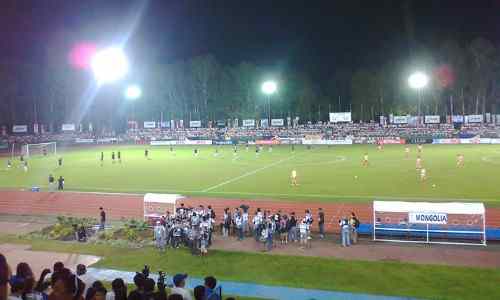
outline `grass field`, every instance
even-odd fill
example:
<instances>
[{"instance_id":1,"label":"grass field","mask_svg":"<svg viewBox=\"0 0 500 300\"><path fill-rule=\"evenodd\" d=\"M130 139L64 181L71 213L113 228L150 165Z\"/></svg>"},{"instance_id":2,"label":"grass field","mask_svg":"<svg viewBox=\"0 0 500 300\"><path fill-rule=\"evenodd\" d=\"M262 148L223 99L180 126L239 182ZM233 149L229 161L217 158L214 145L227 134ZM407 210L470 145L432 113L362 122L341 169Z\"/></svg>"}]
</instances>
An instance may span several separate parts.
<instances>
[{"instance_id":1,"label":"grass field","mask_svg":"<svg viewBox=\"0 0 500 300\"><path fill-rule=\"evenodd\" d=\"M422 299L498 299L500 270L432 265L420 265L391 261L370 262L366 261L355 261L316 257L294 256L245 253L213 250L208 258L193 257L185 248L160 254L154 248L132 249L118 248L105 245L86 244L43 240L25 240L9 236L0 236L0 242L32 244L32 250L90 254L104 257L95 267L132 271L141 270L145 264L150 265L154 273L161 269L169 274L185 272L194 277L201 277L211 274L222 280L259 283L260 284L375 294L414 297Z\"/></svg>"},{"instance_id":2,"label":"grass field","mask_svg":"<svg viewBox=\"0 0 500 300\"><path fill-rule=\"evenodd\" d=\"M412 144L410 158L406 159L403 145L388 145L380 152L372 145L354 145L349 146L316 146L311 151L302 146L296 146L293 154L289 146L275 146L271 153L266 146L258 158L252 145L247 152L244 146L240 146L237 157L233 155L232 146L220 146L219 155L215 156L215 146L202 146L198 157L193 156L193 146L175 147L175 152L170 152L169 147L150 146L150 161L144 158L144 146L112 146L88 148L59 149L58 155L64 158L63 168L56 168L56 156L41 157L34 156L29 159L30 170L26 173L20 167L16 158L13 170L6 170L7 158L1 158L0 188L28 188L35 185L46 188L48 173L65 176L67 190L115 192L163 192L226 197L267 198L327 201L370 201L374 199L457 200L484 201L491 205L500 205L500 174L500 146L490 145L425 145L422 156L424 165L428 173L428 183L422 184L414 167L417 154L416 146ZM292 187L289 183L289 176L293 167L297 170L300 186ZM121 150L122 163L111 164L111 151ZM456 168L456 156L459 152L465 154L465 168ZM370 167L361 167L361 160L365 152L369 154ZM105 154L104 166L100 166L99 157L102 150Z\"/></svg>"}]
</instances>

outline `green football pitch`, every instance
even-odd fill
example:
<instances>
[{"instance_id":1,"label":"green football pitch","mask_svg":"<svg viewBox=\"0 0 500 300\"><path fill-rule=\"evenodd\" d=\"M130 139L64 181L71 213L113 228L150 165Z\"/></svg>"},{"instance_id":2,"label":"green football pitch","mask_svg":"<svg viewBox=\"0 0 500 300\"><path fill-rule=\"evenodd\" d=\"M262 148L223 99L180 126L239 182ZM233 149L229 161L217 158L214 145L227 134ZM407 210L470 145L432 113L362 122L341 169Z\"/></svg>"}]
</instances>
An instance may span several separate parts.
<instances>
[{"instance_id":1,"label":"green football pitch","mask_svg":"<svg viewBox=\"0 0 500 300\"><path fill-rule=\"evenodd\" d=\"M214 155L216 146L201 146L197 158L193 152L194 146L176 146L172 153L169 146L149 146L149 160L144 157L145 146L110 146L82 148L59 149L57 156L34 156L29 158L29 169L26 173L19 165L19 158L14 158L12 169L7 169L7 158L1 158L0 188L17 188L28 189L33 186L47 187L48 175L64 176L66 190L136 193L154 192L225 197L262 198L325 201L370 201L375 199L483 201L491 205L500 204L500 145L424 145L422 156L428 179L423 184L415 167L417 154L416 145L410 145L410 156L406 159L403 145L388 145L380 152L374 145L318 146L308 149L304 146L295 146L295 151L291 152L291 146L273 146L272 152L266 145L258 157L253 146L246 150L244 146L238 146L238 155L234 155L232 146L219 146L218 155ZM290 175L293 168L298 172L299 186L290 186ZM459 152L465 155L465 165L462 169L456 167L456 156ZM122 162L111 163L111 151L121 151ZM370 165L364 168L361 162L365 153L369 156ZM57 168L57 157L63 157L63 167ZM105 155L103 167L100 163L101 150Z\"/></svg>"}]
</instances>

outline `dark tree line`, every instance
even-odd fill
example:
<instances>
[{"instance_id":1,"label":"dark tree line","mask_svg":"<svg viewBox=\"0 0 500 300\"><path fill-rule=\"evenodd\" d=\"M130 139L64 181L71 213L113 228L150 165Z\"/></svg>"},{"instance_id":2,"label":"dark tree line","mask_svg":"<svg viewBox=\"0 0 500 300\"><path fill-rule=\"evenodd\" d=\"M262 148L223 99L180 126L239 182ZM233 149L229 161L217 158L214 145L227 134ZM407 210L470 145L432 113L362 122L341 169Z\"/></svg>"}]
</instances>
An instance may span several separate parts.
<instances>
[{"instance_id":1,"label":"dark tree line","mask_svg":"<svg viewBox=\"0 0 500 300\"><path fill-rule=\"evenodd\" d=\"M417 93L408 87L407 78L415 69L426 73L432 78L429 84L422 92L422 112L426 114L450 115L452 107L455 114L466 114L490 112L500 113L500 48L484 38L477 38L467 43L448 40L418 48L411 59L390 59L377 67L333 70L330 78L316 83L309 74L290 68L274 70L245 61L235 65L223 65L213 55L205 55L171 63L146 65L134 64L134 76L123 82L97 89L89 72L73 69L61 55L49 55L43 65L26 63L8 62L0 63L0 124L27 124L36 122L46 124L92 122L98 126L125 124L126 119L149 120L171 119L200 120L267 118L267 97L261 92L261 84L266 80L272 79L278 83L278 92L271 96L271 116L280 118L299 116L302 121L328 120L328 111L352 111L354 120L375 120L380 114L417 114ZM124 99L122 92L128 81L139 83L143 89L142 98L132 102Z\"/></svg>"}]
</instances>

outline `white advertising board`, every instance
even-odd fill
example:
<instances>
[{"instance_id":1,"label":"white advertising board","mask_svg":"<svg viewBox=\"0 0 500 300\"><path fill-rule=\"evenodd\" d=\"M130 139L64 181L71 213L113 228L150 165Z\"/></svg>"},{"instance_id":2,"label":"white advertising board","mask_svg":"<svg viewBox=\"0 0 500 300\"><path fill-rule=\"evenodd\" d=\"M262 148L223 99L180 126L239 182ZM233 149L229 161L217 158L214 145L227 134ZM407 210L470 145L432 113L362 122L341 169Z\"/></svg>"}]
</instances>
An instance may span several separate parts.
<instances>
[{"instance_id":1,"label":"white advertising board","mask_svg":"<svg viewBox=\"0 0 500 300\"><path fill-rule=\"evenodd\" d=\"M13 125L12 130L13 133L24 133L28 132L28 125Z\"/></svg>"},{"instance_id":2,"label":"white advertising board","mask_svg":"<svg viewBox=\"0 0 500 300\"><path fill-rule=\"evenodd\" d=\"M330 122L332 123L345 122L351 122L352 120L351 116L351 112L341 112L339 113L329 113Z\"/></svg>"},{"instance_id":3,"label":"white advertising board","mask_svg":"<svg viewBox=\"0 0 500 300\"><path fill-rule=\"evenodd\" d=\"M254 127L255 125L255 120L253 119L244 119L243 122L243 126L246 127Z\"/></svg>"},{"instance_id":4,"label":"white advertising board","mask_svg":"<svg viewBox=\"0 0 500 300\"><path fill-rule=\"evenodd\" d=\"M483 115L466 115L465 118L465 123L482 123L483 121Z\"/></svg>"},{"instance_id":5,"label":"white advertising board","mask_svg":"<svg viewBox=\"0 0 500 300\"><path fill-rule=\"evenodd\" d=\"M271 126L284 126L284 119L271 119Z\"/></svg>"},{"instance_id":6,"label":"white advertising board","mask_svg":"<svg viewBox=\"0 0 500 300\"><path fill-rule=\"evenodd\" d=\"M426 115L424 120L426 124L439 124L440 122L440 116L438 115Z\"/></svg>"},{"instance_id":7,"label":"white advertising board","mask_svg":"<svg viewBox=\"0 0 500 300\"><path fill-rule=\"evenodd\" d=\"M190 121L190 127L198 128L201 127L201 121Z\"/></svg>"},{"instance_id":8,"label":"white advertising board","mask_svg":"<svg viewBox=\"0 0 500 300\"><path fill-rule=\"evenodd\" d=\"M407 124L408 122L408 116L394 116L393 119L393 123L396 124Z\"/></svg>"},{"instance_id":9,"label":"white advertising board","mask_svg":"<svg viewBox=\"0 0 500 300\"><path fill-rule=\"evenodd\" d=\"M147 129L156 128L156 122L154 121L144 121L143 126L144 124L143 128Z\"/></svg>"},{"instance_id":10,"label":"white advertising board","mask_svg":"<svg viewBox=\"0 0 500 300\"><path fill-rule=\"evenodd\" d=\"M62 131L75 131L75 124L68 123L66 124L62 124Z\"/></svg>"}]
</instances>

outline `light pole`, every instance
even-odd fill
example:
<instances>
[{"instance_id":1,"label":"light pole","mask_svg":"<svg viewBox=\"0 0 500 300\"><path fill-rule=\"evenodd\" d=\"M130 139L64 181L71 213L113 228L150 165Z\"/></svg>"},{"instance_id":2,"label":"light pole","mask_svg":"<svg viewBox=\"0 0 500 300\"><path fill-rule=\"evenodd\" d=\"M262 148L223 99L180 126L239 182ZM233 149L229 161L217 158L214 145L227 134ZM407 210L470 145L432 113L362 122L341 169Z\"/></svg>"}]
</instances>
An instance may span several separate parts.
<instances>
[{"instance_id":1,"label":"light pole","mask_svg":"<svg viewBox=\"0 0 500 300\"><path fill-rule=\"evenodd\" d=\"M133 84L134 85L130 85L124 90L124 95L126 99L132 102L132 117L135 123L134 128L135 129L137 129L137 121L135 117L135 104L136 100L140 98L142 96L142 92L141 88L137 85Z\"/></svg>"},{"instance_id":2,"label":"light pole","mask_svg":"<svg viewBox=\"0 0 500 300\"><path fill-rule=\"evenodd\" d=\"M128 73L129 69L129 65L128 60L123 50L119 47L110 47L97 52L92 56L90 65L96 80L99 84L110 83L117 81L121 79Z\"/></svg>"},{"instance_id":3,"label":"light pole","mask_svg":"<svg viewBox=\"0 0 500 300\"><path fill-rule=\"evenodd\" d=\"M271 123L271 112L270 99L271 95L275 93L277 89L277 85L276 82L272 81L265 81L262 85L262 87L261 88L263 93L267 95L268 107L268 127L270 127Z\"/></svg>"},{"instance_id":4,"label":"light pole","mask_svg":"<svg viewBox=\"0 0 500 300\"><path fill-rule=\"evenodd\" d=\"M424 73L420 72L416 72L409 76L408 81L409 86L413 89L417 90L418 100L418 113L419 121L420 123L421 111L422 94L422 89L426 87L429 81L429 77Z\"/></svg>"}]
</instances>

